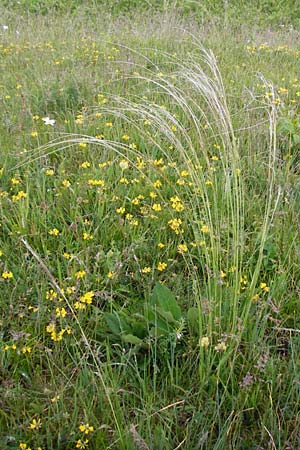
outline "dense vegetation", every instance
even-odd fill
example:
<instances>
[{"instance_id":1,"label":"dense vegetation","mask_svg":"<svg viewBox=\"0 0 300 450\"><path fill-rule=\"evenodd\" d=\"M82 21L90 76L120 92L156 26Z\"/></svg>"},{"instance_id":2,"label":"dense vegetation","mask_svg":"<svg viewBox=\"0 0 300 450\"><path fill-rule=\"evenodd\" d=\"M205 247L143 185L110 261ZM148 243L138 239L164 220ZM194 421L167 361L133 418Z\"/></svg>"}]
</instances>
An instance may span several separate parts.
<instances>
[{"instance_id":1,"label":"dense vegetation","mask_svg":"<svg viewBox=\"0 0 300 450\"><path fill-rule=\"evenodd\" d=\"M300 449L299 278L300 137L299 8L296 2L258 2L247 7L244 2L149 2L120 0L107 5L101 2L23 0L2 5L0 28L1 111L0 206L0 449L188 449Z\"/></svg>"},{"instance_id":2,"label":"dense vegetation","mask_svg":"<svg viewBox=\"0 0 300 450\"><path fill-rule=\"evenodd\" d=\"M300 22L300 4L293 0L278 1L276 0L252 0L251 4L242 0L211 0L207 1L187 0L116 0L112 1L100 0L2 0L3 5L15 11L23 13L31 13L46 14L50 12L71 12L76 13L85 9L89 15L92 7L95 13L100 12L104 12L119 16L124 14L134 16L138 14L150 12L176 11L183 16L192 17L199 21L216 20L222 23L229 20L240 24L245 23L254 25L269 26L269 25L298 26Z\"/></svg>"}]
</instances>

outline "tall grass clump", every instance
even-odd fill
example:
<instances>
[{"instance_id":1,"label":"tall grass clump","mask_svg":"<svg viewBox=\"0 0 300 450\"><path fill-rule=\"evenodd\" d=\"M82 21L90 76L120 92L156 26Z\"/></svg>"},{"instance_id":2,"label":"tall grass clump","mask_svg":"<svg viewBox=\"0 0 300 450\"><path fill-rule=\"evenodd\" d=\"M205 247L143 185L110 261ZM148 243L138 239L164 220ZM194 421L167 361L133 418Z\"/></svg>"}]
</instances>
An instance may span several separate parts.
<instances>
[{"instance_id":1,"label":"tall grass clump","mask_svg":"<svg viewBox=\"0 0 300 450\"><path fill-rule=\"evenodd\" d=\"M185 284L181 288L180 297L184 297L182 319L178 322L175 341L172 332L169 336L171 352L168 373L171 381L178 379L181 366L176 353L183 332L189 331L193 337L188 352L190 363L189 375L199 384L199 398L211 376L216 377L218 396L210 419L218 431L210 443L215 442L215 448L224 448L231 425L232 416L221 418L223 406L230 401L234 410L235 401L228 393L236 390L236 378L249 357L254 351L251 342L258 346L263 344L267 308L262 307L258 313L253 307L253 299L260 283L263 255L276 205L274 201L274 179L276 159L276 107L271 103L265 107L269 118L268 190L261 229L254 241L251 268L245 254L245 186L243 163L238 137L234 128L223 81L215 56L197 43L191 56L184 62L169 54L164 55L172 69L167 76L147 69L143 75L135 74L124 79L125 84L134 81L146 95L121 96L111 94L108 106L86 108L87 118L96 114L116 120L119 124L120 130L130 128L138 138L138 146L131 146L119 140L109 140L83 134L66 134L39 148L30 158L29 164L41 157L48 157L62 151L67 152L76 145L80 144L92 146L94 157L103 155L123 158L124 166L129 165L135 168L143 178L150 179L148 170L153 162L153 153L156 158L155 173L165 182L164 190L155 187L157 197L163 205L168 202L171 192L175 205L172 217L168 223L179 246L184 246L189 238L197 250L192 254L183 252L182 280ZM168 179L160 168L160 158L176 170L177 181ZM111 387L106 385L90 343L86 347L93 357L92 362L106 392L110 392ZM158 333L150 348L154 366L158 365L159 344ZM126 449L112 401L108 395L119 433L118 446ZM139 377L143 377L137 364L128 357L124 371L132 364ZM112 311L118 321L122 323L122 309L113 307ZM131 334L128 342L139 345L140 337ZM126 420L119 404L118 411L124 426ZM177 285L166 278L164 282L172 289ZM154 395L158 395L158 381L154 381ZM142 308L133 307L137 314L145 314ZM159 104L151 100L158 95L161 100ZM182 166L186 168L186 174L179 173ZM179 223L177 211L183 212ZM189 182L178 182L186 176ZM163 230L163 224L157 223L157 228ZM148 63L155 67L154 63L145 57ZM119 334L125 333L120 324ZM145 125L151 124L151 132ZM84 341L88 342L83 330ZM160 377L154 372L154 379ZM187 225L184 230L182 220Z\"/></svg>"}]
</instances>

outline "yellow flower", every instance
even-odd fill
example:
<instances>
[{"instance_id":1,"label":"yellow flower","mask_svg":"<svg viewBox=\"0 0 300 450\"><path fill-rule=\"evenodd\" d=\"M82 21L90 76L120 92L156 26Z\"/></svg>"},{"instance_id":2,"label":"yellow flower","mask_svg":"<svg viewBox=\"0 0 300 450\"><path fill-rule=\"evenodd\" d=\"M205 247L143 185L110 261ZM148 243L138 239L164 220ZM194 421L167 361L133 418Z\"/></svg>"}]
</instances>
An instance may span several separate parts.
<instances>
[{"instance_id":1,"label":"yellow flower","mask_svg":"<svg viewBox=\"0 0 300 450\"><path fill-rule=\"evenodd\" d=\"M86 161L84 161L81 165L82 168L85 169L89 168L91 166L90 162Z\"/></svg>"},{"instance_id":2,"label":"yellow flower","mask_svg":"<svg viewBox=\"0 0 300 450\"><path fill-rule=\"evenodd\" d=\"M66 294L69 295L73 294L74 293L76 289L75 286L68 286L66 289Z\"/></svg>"},{"instance_id":3,"label":"yellow flower","mask_svg":"<svg viewBox=\"0 0 300 450\"><path fill-rule=\"evenodd\" d=\"M56 307L55 312L57 318L61 317L62 318L66 317L67 313L67 312L65 308L57 308Z\"/></svg>"},{"instance_id":4,"label":"yellow flower","mask_svg":"<svg viewBox=\"0 0 300 450\"><path fill-rule=\"evenodd\" d=\"M209 339L207 336L205 336L201 338L200 342L200 346L203 348L208 348L209 344L210 344Z\"/></svg>"},{"instance_id":5,"label":"yellow flower","mask_svg":"<svg viewBox=\"0 0 300 450\"><path fill-rule=\"evenodd\" d=\"M46 300L53 300L57 298L57 293L52 289L49 290L51 291L47 291L46 294Z\"/></svg>"},{"instance_id":6,"label":"yellow flower","mask_svg":"<svg viewBox=\"0 0 300 450\"><path fill-rule=\"evenodd\" d=\"M60 232L57 228L52 228L54 229L50 229L48 232L48 234L53 236L57 236L61 233Z\"/></svg>"},{"instance_id":7,"label":"yellow flower","mask_svg":"<svg viewBox=\"0 0 300 450\"><path fill-rule=\"evenodd\" d=\"M54 323L50 323L48 326L47 324L46 331L51 334L52 333L55 331L55 325Z\"/></svg>"},{"instance_id":8,"label":"yellow flower","mask_svg":"<svg viewBox=\"0 0 300 450\"><path fill-rule=\"evenodd\" d=\"M103 187L105 184L104 180L98 179L89 179L88 182L89 185L95 186L99 186Z\"/></svg>"},{"instance_id":9,"label":"yellow flower","mask_svg":"<svg viewBox=\"0 0 300 450\"><path fill-rule=\"evenodd\" d=\"M109 271L107 275L107 278L111 279L115 276L115 272L111 271Z\"/></svg>"},{"instance_id":10,"label":"yellow flower","mask_svg":"<svg viewBox=\"0 0 300 450\"><path fill-rule=\"evenodd\" d=\"M270 289L265 282L262 282L260 285L260 287L263 291L268 292L270 291Z\"/></svg>"},{"instance_id":11,"label":"yellow flower","mask_svg":"<svg viewBox=\"0 0 300 450\"><path fill-rule=\"evenodd\" d=\"M27 198L27 193L23 192L25 191L22 191L22 190L17 193L17 194L12 196L12 201L15 202L25 198Z\"/></svg>"},{"instance_id":12,"label":"yellow flower","mask_svg":"<svg viewBox=\"0 0 300 450\"><path fill-rule=\"evenodd\" d=\"M58 395L54 396L56 397L51 398L50 402L51 400L51 403L56 403L60 398L60 396Z\"/></svg>"},{"instance_id":13,"label":"yellow flower","mask_svg":"<svg viewBox=\"0 0 300 450\"><path fill-rule=\"evenodd\" d=\"M117 208L116 211L118 214L124 214L125 212L125 208L123 207L119 207L121 208Z\"/></svg>"},{"instance_id":14,"label":"yellow flower","mask_svg":"<svg viewBox=\"0 0 300 450\"><path fill-rule=\"evenodd\" d=\"M162 186L162 184L160 180L158 180L153 183L153 187L158 188Z\"/></svg>"},{"instance_id":15,"label":"yellow flower","mask_svg":"<svg viewBox=\"0 0 300 450\"><path fill-rule=\"evenodd\" d=\"M221 341L223 342L219 342L215 347L215 350L219 352L224 351L226 351L227 347L225 343L226 342Z\"/></svg>"},{"instance_id":16,"label":"yellow flower","mask_svg":"<svg viewBox=\"0 0 300 450\"><path fill-rule=\"evenodd\" d=\"M68 186L69 188L71 184L69 180L65 179L62 181L62 185L67 188Z\"/></svg>"},{"instance_id":17,"label":"yellow flower","mask_svg":"<svg viewBox=\"0 0 300 450\"><path fill-rule=\"evenodd\" d=\"M45 172L46 175L49 176L53 176L54 174L54 170L52 169L47 169Z\"/></svg>"},{"instance_id":18,"label":"yellow flower","mask_svg":"<svg viewBox=\"0 0 300 450\"><path fill-rule=\"evenodd\" d=\"M167 263L163 262L159 262L157 266L157 270L161 272L162 271L166 269L167 267Z\"/></svg>"},{"instance_id":19,"label":"yellow flower","mask_svg":"<svg viewBox=\"0 0 300 450\"><path fill-rule=\"evenodd\" d=\"M31 133L31 137L37 137L38 136L38 132L36 131L32 131Z\"/></svg>"},{"instance_id":20,"label":"yellow flower","mask_svg":"<svg viewBox=\"0 0 300 450\"><path fill-rule=\"evenodd\" d=\"M183 170L180 172L180 176L183 177L185 177L189 176L189 172L187 170Z\"/></svg>"},{"instance_id":21,"label":"yellow flower","mask_svg":"<svg viewBox=\"0 0 300 450\"><path fill-rule=\"evenodd\" d=\"M151 268L147 266L142 269L141 270L142 273L147 274L145 273L150 273L151 272Z\"/></svg>"},{"instance_id":22,"label":"yellow flower","mask_svg":"<svg viewBox=\"0 0 300 450\"><path fill-rule=\"evenodd\" d=\"M180 218L176 219L176 218L168 221L168 224L171 229L178 235L179 234L179 228L182 223L182 220ZM182 232L183 234L183 230L180 230Z\"/></svg>"},{"instance_id":23,"label":"yellow flower","mask_svg":"<svg viewBox=\"0 0 300 450\"><path fill-rule=\"evenodd\" d=\"M93 291L90 291L84 294L80 297L80 300L82 303L91 304L94 296L95 295Z\"/></svg>"},{"instance_id":24,"label":"yellow flower","mask_svg":"<svg viewBox=\"0 0 300 450\"><path fill-rule=\"evenodd\" d=\"M89 425L89 423L85 424L84 425L83 423L79 425L79 431L85 434L89 434L89 433L94 431L94 427Z\"/></svg>"},{"instance_id":25,"label":"yellow flower","mask_svg":"<svg viewBox=\"0 0 300 450\"><path fill-rule=\"evenodd\" d=\"M86 232L84 232L83 235L83 240L93 240L93 236L90 234Z\"/></svg>"},{"instance_id":26,"label":"yellow flower","mask_svg":"<svg viewBox=\"0 0 300 450\"><path fill-rule=\"evenodd\" d=\"M89 441L87 440L89 439L85 439L85 441L83 441L80 439L78 440L77 440L76 444L76 448L79 449L83 450L84 449L85 449Z\"/></svg>"},{"instance_id":27,"label":"yellow flower","mask_svg":"<svg viewBox=\"0 0 300 450\"><path fill-rule=\"evenodd\" d=\"M2 274L2 278L5 279L12 279L13 277L13 273L10 271L4 271Z\"/></svg>"},{"instance_id":28,"label":"yellow flower","mask_svg":"<svg viewBox=\"0 0 300 450\"><path fill-rule=\"evenodd\" d=\"M210 231L209 227L206 225L202 225L201 230L203 233L209 233Z\"/></svg>"},{"instance_id":29,"label":"yellow flower","mask_svg":"<svg viewBox=\"0 0 300 450\"><path fill-rule=\"evenodd\" d=\"M172 208L178 212L180 212L184 210L184 206L182 202L179 198L180 197L176 196L170 198L171 206Z\"/></svg>"},{"instance_id":30,"label":"yellow flower","mask_svg":"<svg viewBox=\"0 0 300 450\"><path fill-rule=\"evenodd\" d=\"M178 253L182 254L188 252L188 248L186 244L179 244L177 247Z\"/></svg>"},{"instance_id":31,"label":"yellow flower","mask_svg":"<svg viewBox=\"0 0 300 450\"><path fill-rule=\"evenodd\" d=\"M29 426L27 427L31 430L36 430L40 428L41 428L42 424L42 423L41 419L35 420L37 419L33 419Z\"/></svg>"},{"instance_id":32,"label":"yellow flower","mask_svg":"<svg viewBox=\"0 0 300 450\"><path fill-rule=\"evenodd\" d=\"M160 242L160 243L157 244L157 247L161 249L165 247L165 244L164 244Z\"/></svg>"},{"instance_id":33,"label":"yellow flower","mask_svg":"<svg viewBox=\"0 0 300 450\"><path fill-rule=\"evenodd\" d=\"M86 305L77 301L74 303L74 308L78 310L81 310L86 309Z\"/></svg>"},{"instance_id":34,"label":"yellow flower","mask_svg":"<svg viewBox=\"0 0 300 450\"><path fill-rule=\"evenodd\" d=\"M27 353L31 353L32 350L31 347L27 346L23 346L21 350L21 351L23 354Z\"/></svg>"},{"instance_id":35,"label":"yellow flower","mask_svg":"<svg viewBox=\"0 0 300 450\"><path fill-rule=\"evenodd\" d=\"M13 185L17 185L21 182L20 181L18 178L12 177L14 178L10 178L12 179L10 180Z\"/></svg>"},{"instance_id":36,"label":"yellow flower","mask_svg":"<svg viewBox=\"0 0 300 450\"><path fill-rule=\"evenodd\" d=\"M83 270L79 271L78 270L75 274L76 279L81 279L85 277L86 276L86 272Z\"/></svg>"},{"instance_id":37,"label":"yellow flower","mask_svg":"<svg viewBox=\"0 0 300 450\"><path fill-rule=\"evenodd\" d=\"M158 203L154 203L152 207L153 210L157 212L163 211L162 210L162 208L160 204Z\"/></svg>"},{"instance_id":38,"label":"yellow flower","mask_svg":"<svg viewBox=\"0 0 300 450\"><path fill-rule=\"evenodd\" d=\"M134 205L138 205L140 202L140 198L139 197L135 197L135 198L131 200L131 203Z\"/></svg>"}]
</instances>

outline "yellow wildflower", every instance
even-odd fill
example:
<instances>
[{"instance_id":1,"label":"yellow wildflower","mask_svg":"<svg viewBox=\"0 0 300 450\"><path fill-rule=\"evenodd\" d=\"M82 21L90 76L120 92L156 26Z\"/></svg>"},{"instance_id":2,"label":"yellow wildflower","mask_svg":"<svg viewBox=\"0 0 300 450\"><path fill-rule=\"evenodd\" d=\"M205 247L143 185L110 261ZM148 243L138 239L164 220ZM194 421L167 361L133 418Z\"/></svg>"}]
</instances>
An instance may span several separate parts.
<instances>
[{"instance_id":1,"label":"yellow wildflower","mask_svg":"<svg viewBox=\"0 0 300 450\"><path fill-rule=\"evenodd\" d=\"M61 233L60 232L57 228L52 228L54 229L50 229L48 232L48 234L53 236L57 236Z\"/></svg>"},{"instance_id":2,"label":"yellow wildflower","mask_svg":"<svg viewBox=\"0 0 300 450\"><path fill-rule=\"evenodd\" d=\"M84 232L83 235L83 240L93 240L93 236L90 234L86 232Z\"/></svg>"},{"instance_id":3,"label":"yellow wildflower","mask_svg":"<svg viewBox=\"0 0 300 450\"><path fill-rule=\"evenodd\" d=\"M201 338L200 342L200 346L203 348L208 348L209 344L210 344L209 339L207 336L205 336Z\"/></svg>"},{"instance_id":4,"label":"yellow wildflower","mask_svg":"<svg viewBox=\"0 0 300 450\"><path fill-rule=\"evenodd\" d=\"M22 190L17 193L17 194L12 196L12 201L15 202L25 198L27 198L27 193L23 192L25 191L22 191Z\"/></svg>"},{"instance_id":5,"label":"yellow wildflower","mask_svg":"<svg viewBox=\"0 0 300 450\"><path fill-rule=\"evenodd\" d=\"M167 263L163 262L159 262L157 266L157 270L161 272L167 268Z\"/></svg>"},{"instance_id":6,"label":"yellow wildflower","mask_svg":"<svg viewBox=\"0 0 300 450\"><path fill-rule=\"evenodd\" d=\"M42 423L41 419L35 420L37 419L33 419L29 426L27 427L31 430L36 430L40 428L41 428L42 424Z\"/></svg>"},{"instance_id":7,"label":"yellow wildflower","mask_svg":"<svg viewBox=\"0 0 300 450\"><path fill-rule=\"evenodd\" d=\"M163 211L162 210L161 204L157 203L155 203L152 205L152 209L157 212Z\"/></svg>"},{"instance_id":8,"label":"yellow wildflower","mask_svg":"<svg viewBox=\"0 0 300 450\"><path fill-rule=\"evenodd\" d=\"M77 279L81 279L85 277L86 275L86 271L84 270L80 270L82 271L77 271L75 274L75 278Z\"/></svg>"},{"instance_id":9,"label":"yellow wildflower","mask_svg":"<svg viewBox=\"0 0 300 450\"><path fill-rule=\"evenodd\" d=\"M80 297L80 300L82 303L91 304L94 296L95 295L93 291L88 291L90 292L87 292Z\"/></svg>"},{"instance_id":10,"label":"yellow wildflower","mask_svg":"<svg viewBox=\"0 0 300 450\"><path fill-rule=\"evenodd\" d=\"M179 254L183 254L187 252L188 252L188 248L186 244L179 244L177 247L178 252Z\"/></svg>"},{"instance_id":11,"label":"yellow wildflower","mask_svg":"<svg viewBox=\"0 0 300 450\"><path fill-rule=\"evenodd\" d=\"M210 231L209 227L206 225L202 225L201 230L203 233L209 233Z\"/></svg>"},{"instance_id":12,"label":"yellow wildflower","mask_svg":"<svg viewBox=\"0 0 300 450\"><path fill-rule=\"evenodd\" d=\"M13 273L10 271L6 271L2 272L2 278L5 279L12 279L13 277Z\"/></svg>"}]
</instances>

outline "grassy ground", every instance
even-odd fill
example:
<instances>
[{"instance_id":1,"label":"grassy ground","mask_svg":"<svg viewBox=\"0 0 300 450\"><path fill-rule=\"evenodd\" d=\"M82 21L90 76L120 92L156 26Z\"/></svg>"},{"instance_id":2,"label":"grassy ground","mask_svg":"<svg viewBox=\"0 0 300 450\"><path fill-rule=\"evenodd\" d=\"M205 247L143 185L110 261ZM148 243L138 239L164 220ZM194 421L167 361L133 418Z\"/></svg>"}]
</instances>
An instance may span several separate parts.
<instances>
[{"instance_id":1,"label":"grassy ground","mask_svg":"<svg viewBox=\"0 0 300 450\"><path fill-rule=\"evenodd\" d=\"M163 13L131 17L100 15L95 8L62 17L52 14L29 16L2 9L0 29L1 111L0 209L0 333L0 440L2 449L216 449L300 449L299 311L299 191L300 95L299 32L291 28L261 29L216 21L201 25L194 19L166 9Z\"/></svg>"}]
</instances>

